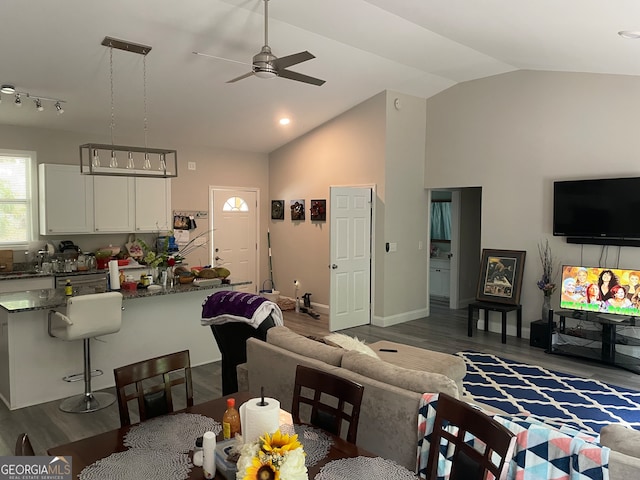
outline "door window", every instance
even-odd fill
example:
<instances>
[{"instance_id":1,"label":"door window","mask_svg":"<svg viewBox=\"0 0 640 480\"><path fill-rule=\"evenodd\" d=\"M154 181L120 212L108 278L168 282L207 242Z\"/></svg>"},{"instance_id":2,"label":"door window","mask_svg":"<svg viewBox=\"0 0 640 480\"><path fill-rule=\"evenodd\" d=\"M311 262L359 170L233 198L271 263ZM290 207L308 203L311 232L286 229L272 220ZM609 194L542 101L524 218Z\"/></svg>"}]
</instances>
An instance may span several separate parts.
<instances>
[{"instance_id":1,"label":"door window","mask_svg":"<svg viewBox=\"0 0 640 480\"><path fill-rule=\"evenodd\" d=\"M238 211L241 212L247 212L249 209L247 204L245 200L240 197L231 197L227 199L223 206L223 211L228 212Z\"/></svg>"}]
</instances>

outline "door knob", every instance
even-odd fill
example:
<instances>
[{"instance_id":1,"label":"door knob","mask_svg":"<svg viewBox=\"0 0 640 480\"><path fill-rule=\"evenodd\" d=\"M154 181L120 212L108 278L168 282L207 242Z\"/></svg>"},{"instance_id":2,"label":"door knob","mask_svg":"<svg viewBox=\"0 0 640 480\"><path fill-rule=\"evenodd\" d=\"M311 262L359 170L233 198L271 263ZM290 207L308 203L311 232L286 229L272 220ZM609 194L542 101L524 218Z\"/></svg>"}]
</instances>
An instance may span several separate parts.
<instances>
[{"instance_id":1,"label":"door knob","mask_svg":"<svg viewBox=\"0 0 640 480\"><path fill-rule=\"evenodd\" d=\"M332 264L331 267L332 269L336 269L338 268L337 264Z\"/></svg>"}]
</instances>

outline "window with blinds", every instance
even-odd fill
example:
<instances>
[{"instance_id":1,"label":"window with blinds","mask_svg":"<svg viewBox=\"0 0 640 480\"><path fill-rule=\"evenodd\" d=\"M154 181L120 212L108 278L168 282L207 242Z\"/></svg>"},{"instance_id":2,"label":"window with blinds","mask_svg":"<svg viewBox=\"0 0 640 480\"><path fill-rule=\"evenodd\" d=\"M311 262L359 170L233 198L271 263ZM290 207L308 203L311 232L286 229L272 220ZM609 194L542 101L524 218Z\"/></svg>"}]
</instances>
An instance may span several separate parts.
<instances>
[{"instance_id":1,"label":"window with blinds","mask_svg":"<svg viewBox=\"0 0 640 480\"><path fill-rule=\"evenodd\" d=\"M0 246L23 245L33 240L34 230L33 222L37 215L35 209L34 177L35 173L35 153L29 152L12 152L0 150Z\"/></svg>"}]
</instances>

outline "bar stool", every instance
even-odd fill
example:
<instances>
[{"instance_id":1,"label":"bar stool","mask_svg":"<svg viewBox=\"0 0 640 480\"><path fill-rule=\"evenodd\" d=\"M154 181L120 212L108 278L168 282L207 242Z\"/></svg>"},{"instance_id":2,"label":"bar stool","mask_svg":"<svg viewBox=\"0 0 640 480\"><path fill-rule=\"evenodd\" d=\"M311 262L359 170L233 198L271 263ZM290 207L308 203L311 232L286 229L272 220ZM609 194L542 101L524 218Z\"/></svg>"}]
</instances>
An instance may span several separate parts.
<instances>
[{"instance_id":1,"label":"bar stool","mask_svg":"<svg viewBox=\"0 0 640 480\"><path fill-rule=\"evenodd\" d=\"M48 324L49 335L66 341L83 340L84 352L84 394L77 395L64 400L59 407L62 411L72 413L87 413L96 411L109 406L115 402L116 397L110 393L102 392L91 392L91 379L94 373L91 369L90 360L90 339L99 336L117 332L121 329L122 311L122 294L117 292L98 293L69 298L67 302L66 314L53 310L49 311ZM63 377L64 381L75 381L80 374ZM96 370L94 374L99 375L104 373L100 370Z\"/></svg>"}]
</instances>

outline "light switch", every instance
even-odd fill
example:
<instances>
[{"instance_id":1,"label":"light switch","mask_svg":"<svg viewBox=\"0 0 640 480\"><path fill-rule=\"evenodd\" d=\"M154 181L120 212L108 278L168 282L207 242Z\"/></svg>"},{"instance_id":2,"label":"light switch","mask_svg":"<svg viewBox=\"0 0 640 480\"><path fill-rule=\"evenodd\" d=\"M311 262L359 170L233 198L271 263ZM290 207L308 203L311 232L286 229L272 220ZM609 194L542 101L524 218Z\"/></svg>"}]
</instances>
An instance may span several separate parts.
<instances>
[{"instance_id":1,"label":"light switch","mask_svg":"<svg viewBox=\"0 0 640 480\"><path fill-rule=\"evenodd\" d=\"M418 243L418 250L422 250L423 248L423 243L424 242L420 241Z\"/></svg>"},{"instance_id":2,"label":"light switch","mask_svg":"<svg viewBox=\"0 0 640 480\"><path fill-rule=\"evenodd\" d=\"M188 162L188 170L196 170L196 162Z\"/></svg>"},{"instance_id":3,"label":"light switch","mask_svg":"<svg viewBox=\"0 0 640 480\"><path fill-rule=\"evenodd\" d=\"M389 251L392 252L396 252L397 250L397 243L393 242L389 244Z\"/></svg>"}]
</instances>

